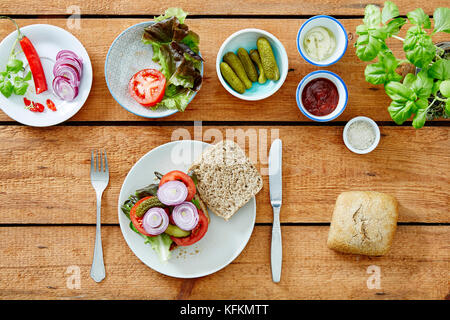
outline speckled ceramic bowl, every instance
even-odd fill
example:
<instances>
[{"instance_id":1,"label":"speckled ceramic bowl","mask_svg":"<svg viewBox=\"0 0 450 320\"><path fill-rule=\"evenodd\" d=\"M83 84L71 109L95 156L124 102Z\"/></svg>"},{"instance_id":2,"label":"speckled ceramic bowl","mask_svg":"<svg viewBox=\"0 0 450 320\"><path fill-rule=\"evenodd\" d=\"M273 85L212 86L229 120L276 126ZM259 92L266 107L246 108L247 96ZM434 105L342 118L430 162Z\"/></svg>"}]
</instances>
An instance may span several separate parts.
<instances>
[{"instance_id":1,"label":"speckled ceramic bowl","mask_svg":"<svg viewBox=\"0 0 450 320\"><path fill-rule=\"evenodd\" d=\"M152 110L141 105L134 100L128 93L128 85L129 81L134 74L143 69L148 68L160 69L160 65L152 61L153 53L151 45L142 43L141 39L143 34L144 28L154 23L153 21L136 24L130 27L121 33L113 42L108 52L105 63L105 77L108 88L114 99L126 110L136 115L148 118L160 118L169 116L179 111L174 109L160 108L156 110ZM201 73L203 77L203 62L202 64ZM196 96L195 92L190 101Z\"/></svg>"}]
</instances>

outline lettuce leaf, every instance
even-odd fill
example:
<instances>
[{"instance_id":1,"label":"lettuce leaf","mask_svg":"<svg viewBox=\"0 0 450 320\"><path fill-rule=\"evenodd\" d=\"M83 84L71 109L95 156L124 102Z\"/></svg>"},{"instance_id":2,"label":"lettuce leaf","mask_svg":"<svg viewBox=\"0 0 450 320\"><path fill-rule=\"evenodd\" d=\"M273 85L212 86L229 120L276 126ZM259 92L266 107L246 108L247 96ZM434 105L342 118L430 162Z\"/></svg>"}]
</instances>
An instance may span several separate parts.
<instances>
[{"instance_id":1,"label":"lettuce leaf","mask_svg":"<svg viewBox=\"0 0 450 320\"><path fill-rule=\"evenodd\" d=\"M172 84L167 87L165 95L161 102L160 102L153 108L156 109L160 107L165 107L169 109L176 109L183 112L186 108L191 98L195 92L191 89L179 87Z\"/></svg>"},{"instance_id":2,"label":"lettuce leaf","mask_svg":"<svg viewBox=\"0 0 450 320\"><path fill-rule=\"evenodd\" d=\"M154 21L158 22L162 21L171 17L175 17L183 24L188 14L180 8L176 8L172 7L166 10L164 15L160 15L159 17L155 17L154 20Z\"/></svg>"},{"instance_id":3,"label":"lettuce leaf","mask_svg":"<svg viewBox=\"0 0 450 320\"><path fill-rule=\"evenodd\" d=\"M173 241L168 234L164 233L161 234L157 236L151 237L143 236L146 238L145 243L149 243L154 251L158 254L160 260L164 262L169 260L171 255L171 253L170 248Z\"/></svg>"}]
</instances>

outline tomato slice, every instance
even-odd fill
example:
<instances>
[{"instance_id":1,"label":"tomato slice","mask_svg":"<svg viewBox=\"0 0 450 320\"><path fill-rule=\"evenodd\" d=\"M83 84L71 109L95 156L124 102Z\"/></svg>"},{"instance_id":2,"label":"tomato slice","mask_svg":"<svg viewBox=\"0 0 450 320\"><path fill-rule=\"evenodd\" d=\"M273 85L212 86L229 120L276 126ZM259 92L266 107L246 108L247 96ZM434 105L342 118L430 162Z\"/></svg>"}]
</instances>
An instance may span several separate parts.
<instances>
[{"instance_id":1,"label":"tomato slice","mask_svg":"<svg viewBox=\"0 0 450 320\"><path fill-rule=\"evenodd\" d=\"M179 246L188 246L192 245L202 239L203 237L206 233L208 229L208 219L204 213L200 210L198 210L199 216L199 221L196 227L192 230L190 235L186 237L182 238L178 238L176 237L170 236L173 241Z\"/></svg>"},{"instance_id":2,"label":"tomato slice","mask_svg":"<svg viewBox=\"0 0 450 320\"><path fill-rule=\"evenodd\" d=\"M188 189L188 195L185 201L191 201L195 195L196 193L196 187L194 182L190 176L181 171L175 170L170 172L169 172L162 177L160 181L159 186L160 186L167 182L176 180L180 181L184 183Z\"/></svg>"},{"instance_id":3,"label":"tomato slice","mask_svg":"<svg viewBox=\"0 0 450 320\"><path fill-rule=\"evenodd\" d=\"M135 74L130 80L128 90L131 96L139 103L144 106L148 107L153 106L160 102L164 96L166 83L166 79L164 75L159 71L155 69L143 69Z\"/></svg>"},{"instance_id":4,"label":"tomato slice","mask_svg":"<svg viewBox=\"0 0 450 320\"><path fill-rule=\"evenodd\" d=\"M136 211L138 206L144 201L153 197L151 196L147 197L145 197L141 199L131 208L130 213L130 218L135 228L142 234L146 236L153 236L146 232L143 226L143 217L140 217L136 216Z\"/></svg>"}]
</instances>

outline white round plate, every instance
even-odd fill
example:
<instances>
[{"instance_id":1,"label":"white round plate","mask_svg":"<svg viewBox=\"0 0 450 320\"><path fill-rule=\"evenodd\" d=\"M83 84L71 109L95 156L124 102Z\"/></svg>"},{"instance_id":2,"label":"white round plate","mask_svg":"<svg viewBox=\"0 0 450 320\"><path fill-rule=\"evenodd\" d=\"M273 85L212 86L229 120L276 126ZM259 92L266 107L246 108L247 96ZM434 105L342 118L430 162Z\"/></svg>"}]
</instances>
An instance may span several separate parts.
<instances>
[{"instance_id":1,"label":"white round plate","mask_svg":"<svg viewBox=\"0 0 450 320\"><path fill-rule=\"evenodd\" d=\"M55 125L65 121L70 118L78 112L85 102L91 90L93 74L91 62L87 52L78 39L69 32L59 27L45 24L36 24L27 26L21 28L22 33L29 38L39 55L43 66L46 77L48 90L38 95L35 92L33 79L29 81L29 87L27 93L23 96L17 96L13 94L11 97L7 98L0 93L0 108L11 118L23 124L31 126L42 127ZM83 59L83 71L78 96L71 102L61 100L54 94L52 89L53 73L53 67L57 53L61 50L72 50ZM0 44L0 69L3 71L7 63L11 49L17 37L17 30L5 37ZM45 112L32 112L26 109L23 99L25 97L30 100L41 103L46 107L46 100L51 99L56 105L57 111L52 111L45 107ZM15 52L20 52L16 57L24 62L24 68L29 70L28 63L18 44Z\"/></svg>"},{"instance_id":2,"label":"white round plate","mask_svg":"<svg viewBox=\"0 0 450 320\"><path fill-rule=\"evenodd\" d=\"M153 250L149 244L144 244L144 238L129 228L130 221L120 209L121 205L138 189L155 182L154 170L163 174L173 170L179 170L186 172L192 162L199 156L208 144L200 141L186 140L181 140L162 145L152 150L142 157L132 168L125 179L120 192L118 204L118 211L119 221L122 233L129 247L140 260L148 266L156 271L169 276L180 278L192 278L204 276L215 272L225 267L239 255L246 245L253 231L256 215L256 202L254 197L227 222L209 211L211 221L206 235L198 242L191 246L177 248L172 251L170 259L166 262L161 262L158 256Z\"/></svg>"}]
</instances>

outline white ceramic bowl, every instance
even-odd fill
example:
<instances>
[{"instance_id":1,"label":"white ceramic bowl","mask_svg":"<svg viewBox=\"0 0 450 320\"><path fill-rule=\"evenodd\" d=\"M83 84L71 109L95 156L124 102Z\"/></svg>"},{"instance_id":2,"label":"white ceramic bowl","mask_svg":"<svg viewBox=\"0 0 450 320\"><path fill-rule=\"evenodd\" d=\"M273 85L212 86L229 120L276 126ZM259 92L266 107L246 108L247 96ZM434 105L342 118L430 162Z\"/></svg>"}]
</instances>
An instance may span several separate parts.
<instances>
[{"instance_id":1,"label":"white ceramic bowl","mask_svg":"<svg viewBox=\"0 0 450 320\"><path fill-rule=\"evenodd\" d=\"M348 121L344 128L343 133L343 139L346 146L349 150L355 153L360 154L366 154L372 151L376 148L379 143L380 139L380 131L378 126L375 121L367 117L362 116L358 116ZM370 124L374 130L375 132L375 139L372 145L366 149L362 150L354 148L349 142L348 139L347 134L349 126L353 123L359 121L364 121Z\"/></svg>"},{"instance_id":2,"label":"white ceramic bowl","mask_svg":"<svg viewBox=\"0 0 450 320\"><path fill-rule=\"evenodd\" d=\"M343 80L336 74L332 72L324 70L319 70L310 73L303 78L299 84L297 88L296 94L296 98L297 104L301 112L307 117L312 120L320 122L325 122L333 120L337 118L344 110L347 104L348 98L348 91L346 86ZM302 102L301 98L304 87L312 80L316 79L319 78L325 78L331 81L336 85L338 92L339 96L339 100L337 105L334 111L328 115L322 116L318 116L314 115L307 111Z\"/></svg>"},{"instance_id":3,"label":"white ceramic bowl","mask_svg":"<svg viewBox=\"0 0 450 320\"><path fill-rule=\"evenodd\" d=\"M342 58L346 51L348 44L348 38L347 33L345 29L341 23L336 19L332 17L324 15L319 15L311 18L306 21L301 27L298 32L297 37L297 48L300 54L305 60L311 64L322 67L331 65L335 63ZM320 26L325 27L333 33L335 37L336 41L336 47L334 52L331 56L324 60L318 61L309 56L304 47L304 39L309 30L315 27L319 27Z\"/></svg>"},{"instance_id":4,"label":"white ceramic bowl","mask_svg":"<svg viewBox=\"0 0 450 320\"><path fill-rule=\"evenodd\" d=\"M216 60L216 69L217 75L221 83L226 90L233 95L241 99L253 101L264 99L272 95L281 87L285 80L288 72L288 59L286 51L281 42L274 36L268 32L258 29L243 29L229 36L223 43L218 52ZM276 81L267 80L265 84L260 84L257 82L253 83L252 88L248 89L242 94L235 91L225 80L222 76L220 69L220 64L223 60L223 56L230 51L236 53L240 46L248 51L252 49L257 49L256 42L259 37L266 37L269 41L273 51L280 73L280 79Z\"/></svg>"}]
</instances>

